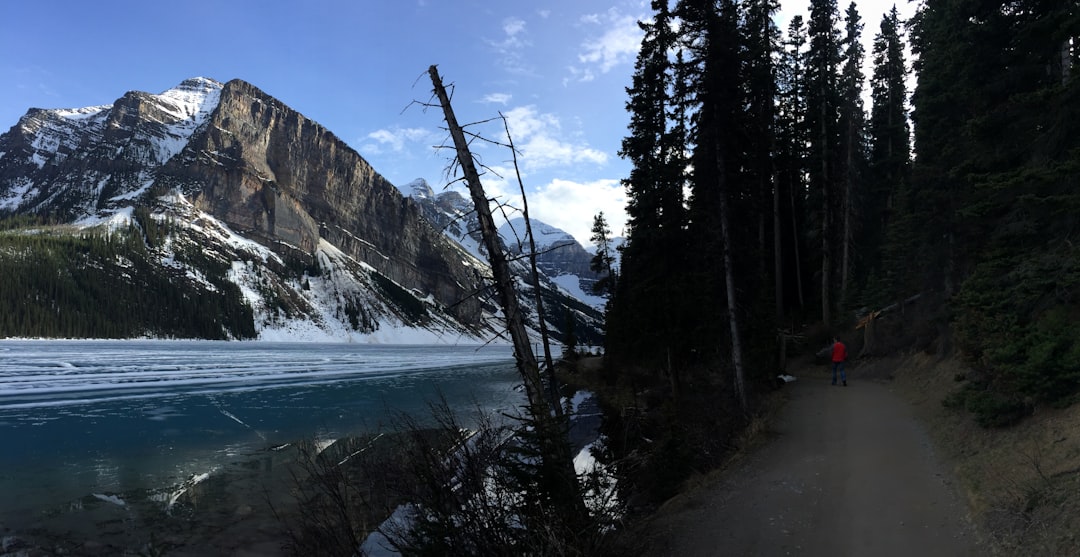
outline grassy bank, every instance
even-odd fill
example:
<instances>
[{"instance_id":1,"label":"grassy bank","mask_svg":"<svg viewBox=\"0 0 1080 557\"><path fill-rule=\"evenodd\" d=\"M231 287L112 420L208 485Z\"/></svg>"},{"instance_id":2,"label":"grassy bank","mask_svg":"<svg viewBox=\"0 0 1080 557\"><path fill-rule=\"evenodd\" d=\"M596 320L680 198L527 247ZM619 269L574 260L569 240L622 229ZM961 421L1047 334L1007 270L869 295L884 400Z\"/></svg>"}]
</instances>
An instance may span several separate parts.
<instances>
[{"instance_id":1,"label":"grassy bank","mask_svg":"<svg viewBox=\"0 0 1080 557\"><path fill-rule=\"evenodd\" d=\"M969 412L946 407L942 403L949 394L961 388L968 371L960 361L918 352L866 364L868 373L893 377L897 391L910 401L928 430L941 457L952 468L971 509L973 519L998 556L1080 555L1080 406L1058 408L1036 406L1033 414L1016 425L1001 430L980 427Z\"/></svg>"}]
</instances>

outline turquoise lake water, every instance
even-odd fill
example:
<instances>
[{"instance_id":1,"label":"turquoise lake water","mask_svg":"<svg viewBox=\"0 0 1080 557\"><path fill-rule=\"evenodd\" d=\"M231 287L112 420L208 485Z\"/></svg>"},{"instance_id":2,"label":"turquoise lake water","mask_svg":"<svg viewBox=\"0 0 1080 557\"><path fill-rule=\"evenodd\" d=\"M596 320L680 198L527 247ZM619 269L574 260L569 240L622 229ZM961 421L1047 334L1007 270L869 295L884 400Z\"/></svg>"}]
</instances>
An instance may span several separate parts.
<instances>
[{"instance_id":1,"label":"turquoise lake water","mask_svg":"<svg viewBox=\"0 0 1080 557\"><path fill-rule=\"evenodd\" d=\"M59 520L68 528L91 507L120 507L130 514L135 500L168 501L193 481L225 470L239 462L267 461L274 448L301 440L327 440L387 429L396 411L425 417L429 403L441 395L464 416L478 408L496 411L515 409L523 401L510 347L443 346L383 346L340 344L182 341L41 341L0 341L0 525L10 529L45 528Z\"/></svg>"}]
</instances>

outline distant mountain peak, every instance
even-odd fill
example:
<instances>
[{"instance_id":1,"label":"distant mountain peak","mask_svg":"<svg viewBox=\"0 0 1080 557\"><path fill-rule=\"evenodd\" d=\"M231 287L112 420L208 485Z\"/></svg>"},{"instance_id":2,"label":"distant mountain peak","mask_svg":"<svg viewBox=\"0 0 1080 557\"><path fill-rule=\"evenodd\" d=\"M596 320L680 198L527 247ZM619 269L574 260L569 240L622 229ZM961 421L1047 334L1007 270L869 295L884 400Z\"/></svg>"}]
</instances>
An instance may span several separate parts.
<instances>
[{"instance_id":1,"label":"distant mountain peak","mask_svg":"<svg viewBox=\"0 0 1080 557\"><path fill-rule=\"evenodd\" d=\"M433 199L436 197L434 192L426 180L422 178L419 178L405 185L402 189L402 191L411 197L419 199Z\"/></svg>"},{"instance_id":2,"label":"distant mountain peak","mask_svg":"<svg viewBox=\"0 0 1080 557\"><path fill-rule=\"evenodd\" d=\"M213 79L201 77L185 79L177 86L155 96L165 103L173 104L177 110L176 115L203 121L216 107L220 99L220 93L225 85Z\"/></svg>"},{"instance_id":3,"label":"distant mountain peak","mask_svg":"<svg viewBox=\"0 0 1080 557\"><path fill-rule=\"evenodd\" d=\"M223 86L223 83L211 78L203 77L194 77L183 80L175 89L207 90L216 89L220 90Z\"/></svg>"},{"instance_id":4,"label":"distant mountain peak","mask_svg":"<svg viewBox=\"0 0 1080 557\"><path fill-rule=\"evenodd\" d=\"M539 251L558 246L573 244L578 245L577 240L566 231L533 218L530 223L535 245ZM499 228L500 235L514 246L518 239L527 242L525 220L522 216L510 220Z\"/></svg>"}]
</instances>

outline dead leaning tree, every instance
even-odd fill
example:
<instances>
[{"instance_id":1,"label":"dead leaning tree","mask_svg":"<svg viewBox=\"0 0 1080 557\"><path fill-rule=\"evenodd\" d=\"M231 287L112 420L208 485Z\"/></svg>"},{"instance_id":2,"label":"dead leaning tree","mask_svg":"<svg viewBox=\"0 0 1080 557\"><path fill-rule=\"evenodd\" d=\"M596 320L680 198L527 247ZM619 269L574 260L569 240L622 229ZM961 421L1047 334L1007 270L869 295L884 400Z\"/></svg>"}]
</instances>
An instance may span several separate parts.
<instances>
[{"instance_id":1,"label":"dead leaning tree","mask_svg":"<svg viewBox=\"0 0 1080 557\"><path fill-rule=\"evenodd\" d=\"M568 427L556 401L554 409L545 395L539 366L531 345L520 309L509 264L501 246L487 196L483 189L464 131L457 121L448 95L436 68L433 64L428 71L454 144L457 159L476 211L482 237L492 269L497 294L504 313L508 332L511 337L518 370L524 381L528 402L528 409L540 443L542 465L554 480L554 485L549 485L551 501L560 506L569 526L578 526L586 524L588 516L581 494L566 433Z\"/></svg>"}]
</instances>

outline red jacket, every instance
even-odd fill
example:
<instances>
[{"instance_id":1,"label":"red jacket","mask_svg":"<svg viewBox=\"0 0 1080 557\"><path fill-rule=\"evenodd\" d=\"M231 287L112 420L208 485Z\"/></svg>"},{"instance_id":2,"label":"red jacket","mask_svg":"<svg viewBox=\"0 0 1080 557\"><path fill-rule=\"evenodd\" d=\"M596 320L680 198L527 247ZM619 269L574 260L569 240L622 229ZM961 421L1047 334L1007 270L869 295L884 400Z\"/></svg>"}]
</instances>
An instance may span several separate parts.
<instances>
[{"instance_id":1,"label":"red jacket","mask_svg":"<svg viewBox=\"0 0 1080 557\"><path fill-rule=\"evenodd\" d=\"M842 362L846 361L847 357L846 348L842 342L838 341L833 344L832 350L832 362Z\"/></svg>"}]
</instances>

